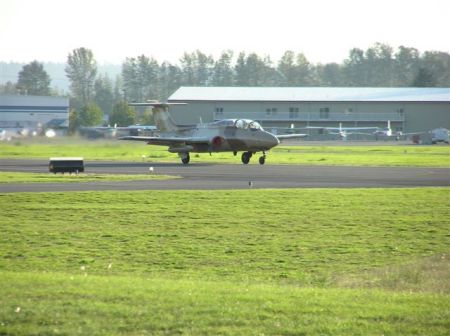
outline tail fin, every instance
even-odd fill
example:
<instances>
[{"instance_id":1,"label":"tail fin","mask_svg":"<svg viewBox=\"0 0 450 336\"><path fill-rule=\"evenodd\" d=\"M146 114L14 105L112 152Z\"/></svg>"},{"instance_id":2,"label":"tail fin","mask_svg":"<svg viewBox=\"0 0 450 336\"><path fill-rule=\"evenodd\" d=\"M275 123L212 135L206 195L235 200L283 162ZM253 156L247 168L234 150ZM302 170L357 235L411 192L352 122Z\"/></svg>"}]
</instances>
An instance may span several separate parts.
<instances>
[{"instance_id":1,"label":"tail fin","mask_svg":"<svg viewBox=\"0 0 450 336\"><path fill-rule=\"evenodd\" d=\"M162 132L174 132L178 130L179 129L177 125L175 124L168 111L168 107L160 106L154 106L153 109L153 115L157 129L158 129Z\"/></svg>"},{"instance_id":2,"label":"tail fin","mask_svg":"<svg viewBox=\"0 0 450 336\"><path fill-rule=\"evenodd\" d=\"M156 101L152 101L147 103L132 103L128 105L135 106L153 106L153 114L156 126L159 131L164 132L174 132L180 129L174 122L169 113L168 109L170 105L185 105L182 103L164 103Z\"/></svg>"}]
</instances>

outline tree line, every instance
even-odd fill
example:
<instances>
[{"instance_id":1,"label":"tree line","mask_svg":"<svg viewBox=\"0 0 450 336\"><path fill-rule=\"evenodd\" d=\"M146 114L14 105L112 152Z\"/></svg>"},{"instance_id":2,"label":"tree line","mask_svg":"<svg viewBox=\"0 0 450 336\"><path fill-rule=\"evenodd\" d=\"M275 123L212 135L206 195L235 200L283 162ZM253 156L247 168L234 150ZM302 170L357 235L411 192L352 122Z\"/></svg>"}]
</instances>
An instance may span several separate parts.
<instances>
[{"instance_id":1,"label":"tree line","mask_svg":"<svg viewBox=\"0 0 450 336\"><path fill-rule=\"evenodd\" d=\"M435 51L427 51L421 54L417 49L402 46L395 50L387 44L377 43L366 50L355 48L351 49L348 56L342 63L312 64L303 53L286 51L278 62L273 62L269 56L262 57L253 52L248 54L241 52L236 55L230 50L224 51L217 60L199 50L184 53L177 64L165 62L160 63L152 57L144 55L126 58L121 67L121 74L112 80L107 73L100 74L92 51L85 48L74 49L68 56L65 71L70 83L71 111L71 124L74 128L80 126L101 124L104 114L109 115L109 124L128 125L137 121L144 123L151 122L151 116L143 114L138 121L135 111L127 106L126 101L144 101L148 99L166 100L179 86L270 86L274 87L293 86L370 87L450 87L450 53ZM9 82L0 86L0 93L39 95L58 94L50 89L50 78L39 62L35 61L24 66L18 75L17 83Z\"/></svg>"}]
</instances>

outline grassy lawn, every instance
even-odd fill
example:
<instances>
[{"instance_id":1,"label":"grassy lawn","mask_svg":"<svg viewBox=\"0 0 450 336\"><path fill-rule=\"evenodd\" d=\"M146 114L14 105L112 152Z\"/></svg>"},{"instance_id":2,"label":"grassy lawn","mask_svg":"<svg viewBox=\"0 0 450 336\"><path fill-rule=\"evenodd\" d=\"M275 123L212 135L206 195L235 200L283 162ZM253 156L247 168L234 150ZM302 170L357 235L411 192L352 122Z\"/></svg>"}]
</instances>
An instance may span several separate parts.
<instances>
[{"instance_id":1,"label":"grassy lawn","mask_svg":"<svg viewBox=\"0 0 450 336\"><path fill-rule=\"evenodd\" d=\"M10 172L0 172L0 183L42 183L81 182L108 181L128 181L151 180L163 180L165 179L178 178L175 176L148 174L91 174L81 173L77 175L75 174L62 174L40 173Z\"/></svg>"},{"instance_id":2,"label":"grassy lawn","mask_svg":"<svg viewBox=\"0 0 450 336\"><path fill-rule=\"evenodd\" d=\"M315 146L307 144L300 146L278 146L268 153L267 164L296 164L319 165L348 165L371 166L411 166L450 167L450 146L395 146L391 145L371 146ZM167 152L167 148L163 146L150 146L140 142L112 140L106 141L90 141L78 139L72 141L68 139L52 139L42 143L35 143L25 140L8 143L0 143L0 158L47 158L55 156L81 156L88 160L124 160L139 161L180 162L178 156ZM197 154L192 152L191 161L196 162L240 163L240 156L235 157L230 153ZM254 157L251 164L258 164Z\"/></svg>"},{"instance_id":3,"label":"grassy lawn","mask_svg":"<svg viewBox=\"0 0 450 336\"><path fill-rule=\"evenodd\" d=\"M341 334L388 335L409 334L446 335L450 323L449 256L450 244L450 188L406 188L402 189L330 189L202 191L89 192L0 194L0 206L4 214L0 219L0 334L218 334L235 335L264 334Z\"/></svg>"}]
</instances>

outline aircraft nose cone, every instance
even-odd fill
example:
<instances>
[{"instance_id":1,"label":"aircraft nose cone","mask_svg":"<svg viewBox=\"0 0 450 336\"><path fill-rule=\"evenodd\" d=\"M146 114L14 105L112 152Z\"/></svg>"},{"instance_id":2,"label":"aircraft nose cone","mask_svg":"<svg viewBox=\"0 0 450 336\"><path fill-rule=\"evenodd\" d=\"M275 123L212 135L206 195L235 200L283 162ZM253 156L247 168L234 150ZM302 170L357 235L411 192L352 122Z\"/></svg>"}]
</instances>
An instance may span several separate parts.
<instances>
[{"instance_id":1,"label":"aircraft nose cone","mask_svg":"<svg viewBox=\"0 0 450 336\"><path fill-rule=\"evenodd\" d=\"M278 138L274 135L270 133L267 133L269 139L268 140L270 148L277 146L280 142Z\"/></svg>"}]
</instances>

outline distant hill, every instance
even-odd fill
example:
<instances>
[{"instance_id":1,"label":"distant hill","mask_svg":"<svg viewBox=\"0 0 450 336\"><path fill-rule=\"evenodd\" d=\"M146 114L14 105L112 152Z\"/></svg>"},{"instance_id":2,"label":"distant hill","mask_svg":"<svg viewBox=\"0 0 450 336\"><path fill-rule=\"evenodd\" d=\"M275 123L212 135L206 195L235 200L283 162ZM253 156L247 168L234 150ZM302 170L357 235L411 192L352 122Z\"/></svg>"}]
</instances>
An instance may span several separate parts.
<instances>
[{"instance_id":1,"label":"distant hill","mask_svg":"<svg viewBox=\"0 0 450 336\"><path fill-rule=\"evenodd\" d=\"M68 92L69 88L69 81L64 70L66 65L65 63L43 63L45 71L46 71L52 80L51 87L56 87L61 90ZM0 84L4 84L9 81L13 83L16 83L18 79L18 74L26 63L6 62L0 62ZM107 73L110 78L114 81L117 75L121 74L121 65L113 64L105 64L103 65L98 65L98 74L103 74Z\"/></svg>"}]
</instances>

